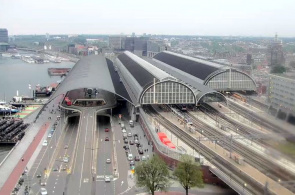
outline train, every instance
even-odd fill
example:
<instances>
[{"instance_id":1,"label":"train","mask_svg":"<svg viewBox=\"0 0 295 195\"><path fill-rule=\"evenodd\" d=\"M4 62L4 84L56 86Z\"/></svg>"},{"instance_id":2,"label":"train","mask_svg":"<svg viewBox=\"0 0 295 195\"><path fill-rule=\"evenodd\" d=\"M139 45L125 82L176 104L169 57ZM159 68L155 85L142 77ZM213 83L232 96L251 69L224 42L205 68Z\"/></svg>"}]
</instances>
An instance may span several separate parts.
<instances>
[{"instance_id":1,"label":"train","mask_svg":"<svg viewBox=\"0 0 295 195\"><path fill-rule=\"evenodd\" d=\"M236 93L233 93L232 97L233 96L235 98L240 100L244 102L247 102L246 98Z\"/></svg>"},{"instance_id":2,"label":"train","mask_svg":"<svg viewBox=\"0 0 295 195\"><path fill-rule=\"evenodd\" d=\"M72 101L68 98L70 97L65 97L65 99L64 99L66 103L67 106L71 106L72 105Z\"/></svg>"}]
</instances>

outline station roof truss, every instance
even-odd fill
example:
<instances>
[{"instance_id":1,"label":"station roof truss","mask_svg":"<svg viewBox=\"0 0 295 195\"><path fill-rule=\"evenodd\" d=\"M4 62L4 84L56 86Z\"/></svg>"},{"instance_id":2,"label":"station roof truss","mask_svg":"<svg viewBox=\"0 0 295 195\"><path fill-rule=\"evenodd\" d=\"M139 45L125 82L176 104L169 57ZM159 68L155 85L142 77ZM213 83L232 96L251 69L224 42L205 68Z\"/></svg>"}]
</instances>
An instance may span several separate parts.
<instances>
[{"instance_id":1,"label":"station roof truss","mask_svg":"<svg viewBox=\"0 0 295 195\"><path fill-rule=\"evenodd\" d=\"M157 64L157 68L158 67L162 69L171 74L171 72L175 72L175 70L181 71L196 78L194 80L215 90L220 91L256 91L256 84L254 80L247 74L241 71L234 69L231 67L219 64L213 62L187 56L167 51L165 51L155 55L153 59Z\"/></svg>"},{"instance_id":2,"label":"station roof truss","mask_svg":"<svg viewBox=\"0 0 295 195\"><path fill-rule=\"evenodd\" d=\"M76 63L67 76L59 85L55 93L51 96L50 101L61 95L65 95L69 91L77 89L86 88L92 88L104 90L115 94L132 103L133 103L131 99L120 81L118 76L114 68L112 61L108 59L101 55L94 55L90 56L84 57Z\"/></svg>"},{"instance_id":3,"label":"station roof truss","mask_svg":"<svg viewBox=\"0 0 295 195\"><path fill-rule=\"evenodd\" d=\"M138 105L149 104L197 104L201 101L208 101L206 102L215 101L226 101L223 95L202 85L194 86L189 84L178 78L173 76L162 70L152 64L137 56L128 51L123 52L125 53L119 55L115 62L116 67L120 76L121 82L123 82L132 100L137 102Z\"/></svg>"}]
</instances>

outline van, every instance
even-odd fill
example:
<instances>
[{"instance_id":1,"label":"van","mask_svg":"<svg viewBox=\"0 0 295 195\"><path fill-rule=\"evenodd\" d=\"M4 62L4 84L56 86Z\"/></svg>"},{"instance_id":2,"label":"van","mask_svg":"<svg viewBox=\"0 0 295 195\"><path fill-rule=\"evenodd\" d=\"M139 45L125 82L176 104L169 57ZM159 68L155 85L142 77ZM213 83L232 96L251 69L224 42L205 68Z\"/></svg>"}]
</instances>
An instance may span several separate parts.
<instances>
[{"instance_id":1,"label":"van","mask_svg":"<svg viewBox=\"0 0 295 195\"><path fill-rule=\"evenodd\" d=\"M134 127L134 123L131 119L129 122L130 127Z\"/></svg>"},{"instance_id":2,"label":"van","mask_svg":"<svg viewBox=\"0 0 295 195\"><path fill-rule=\"evenodd\" d=\"M131 161L133 160L133 156L130 152L128 155L128 160Z\"/></svg>"},{"instance_id":3,"label":"van","mask_svg":"<svg viewBox=\"0 0 295 195\"><path fill-rule=\"evenodd\" d=\"M123 133L123 138L127 138L127 133Z\"/></svg>"}]
</instances>

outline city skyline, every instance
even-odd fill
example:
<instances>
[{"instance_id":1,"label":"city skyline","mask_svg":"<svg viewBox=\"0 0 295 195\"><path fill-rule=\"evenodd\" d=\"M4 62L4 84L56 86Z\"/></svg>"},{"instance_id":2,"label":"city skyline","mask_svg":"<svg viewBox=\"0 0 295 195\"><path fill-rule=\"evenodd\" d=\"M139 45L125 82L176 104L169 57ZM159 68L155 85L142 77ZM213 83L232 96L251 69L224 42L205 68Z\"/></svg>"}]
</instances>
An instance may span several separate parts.
<instances>
[{"instance_id":1,"label":"city skyline","mask_svg":"<svg viewBox=\"0 0 295 195\"><path fill-rule=\"evenodd\" d=\"M222 1L213 0L209 3L207 2L183 1L181 3L168 1L164 1L158 2L154 0L147 2L140 2L132 0L122 2L115 0L110 2L96 1L88 1L82 3L78 1L58 1L54 0L46 3L41 3L35 0L25 1L7 1L1 0L0 15L0 27L9 29L9 35L30 34L120 34L132 34L132 31L139 35L144 33L151 34L184 35L215 36L263 36L272 37L276 32L281 37L294 37L295 31L295 26L288 24L295 19L293 2L288 0L281 1L280 4L264 0L258 2L254 1L240 2L228 0L229 1Z\"/></svg>"}]
</instances>

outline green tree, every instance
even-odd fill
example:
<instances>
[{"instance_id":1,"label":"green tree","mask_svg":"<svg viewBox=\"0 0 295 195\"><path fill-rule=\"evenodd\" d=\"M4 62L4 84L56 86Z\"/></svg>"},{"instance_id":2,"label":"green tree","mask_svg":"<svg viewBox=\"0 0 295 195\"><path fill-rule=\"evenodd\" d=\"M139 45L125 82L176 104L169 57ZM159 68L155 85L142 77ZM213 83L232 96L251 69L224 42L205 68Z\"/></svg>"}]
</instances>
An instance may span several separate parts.
<instances>
[{"instance_id":1,"label":"green tree","mask_svg":"<svg viewBox=\"0 0 295 195\"><path fill-rule=\"evenodd\" d=\"M272 70L271 69L271 73L277 73L281 74L285 72L286 72L286 68L283 66L274 66Z\"/></svg>"},{"instance_id":2,"label":"green tree","mask_svg":"<svg viewBox=\"0 0 295 195\"><path fill-rule=\"evenodd\" d=\"M151 159L147 161L143 161L135 167L136 184L140 187L144 187L147 191L152 193L152 195L154 195L155 191L159 190L162 191L166 191L166 190L169 185L169 173L167 165L165 163L159 156L155 155Z\"/></svg>"},{"instance_id":3,"label":"green tree","mask_svg":"<svg viewBox=\"0 0 295 195\"><path fill-rule=\"evenodd\" d=\"M181 157L181 161L178 164L173 174L177 177L178 180L185 190L186 191L186 195L188 195L188 190L192 187L203 187L203 177L202 172L200 166L200 164L195 162L193 158L194 157L192 157L188 155L184 155Z\"/></svg>"}]
</instances>

